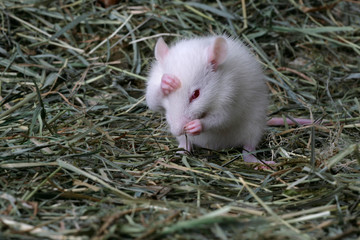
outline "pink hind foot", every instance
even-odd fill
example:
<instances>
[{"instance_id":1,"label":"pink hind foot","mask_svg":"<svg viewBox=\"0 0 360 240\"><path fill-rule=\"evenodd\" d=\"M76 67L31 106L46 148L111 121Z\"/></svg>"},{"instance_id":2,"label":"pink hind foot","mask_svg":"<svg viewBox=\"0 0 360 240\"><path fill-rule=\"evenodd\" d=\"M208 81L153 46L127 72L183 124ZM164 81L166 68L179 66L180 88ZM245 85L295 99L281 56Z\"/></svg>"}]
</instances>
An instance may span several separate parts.
<instances>
[{"instance_id":1,"label":"pink hind foot","mask_svg":"<svg viewBox=\"0 0 360 240\"><path fill-rule=\"evenodd\" d=\"M161 89L164 95L167 95L179 88L181 85L181 84L180 80L176 77L171 75L165 74L162 76L161 83Z\"/></svg>"},{"instance_id":2,"label":"pink hind foot","mask_svg":"<svg viewBox=\"0 0 360 240\"><path fill-rule=\"evenodd\" d=\"M196 120L191 121L185 125L184 129L186 133L188 133L192 135L199 135L202 131L202 125L200 120L198 119L194 119Z\"/></svg>"},{"instance_id":3,"label":"pink hind foot","mask_svg":"<svg viewBox=\"0 0 360 240\"><path fill-rule=\"evenodd\" d=\"M256 158L251 152L254 152L255 150L255 148L247 146L245 146L243 152L243 158L245 162L260 163L265 164L263 163L271 165L272 164L277 164L273 161L261 161Z\"/></svg>"}]
</instances>

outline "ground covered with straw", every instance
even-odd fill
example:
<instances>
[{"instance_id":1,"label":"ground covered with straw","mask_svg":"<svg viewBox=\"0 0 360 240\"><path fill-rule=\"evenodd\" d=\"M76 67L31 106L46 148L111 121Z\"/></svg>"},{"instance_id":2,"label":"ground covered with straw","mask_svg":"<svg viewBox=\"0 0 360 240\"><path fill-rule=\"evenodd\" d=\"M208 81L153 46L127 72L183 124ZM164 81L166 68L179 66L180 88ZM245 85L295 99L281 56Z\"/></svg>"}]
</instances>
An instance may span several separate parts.
<instances>
[{"instance_id":1,"label":"ground covered with straw","mask_svg":"<svg viewBox=\"0 0 360 240\"><path fill-rule=\"evenodd\" d=\"M142 1L121 2L107 7L95 1L66 0L52 1L29 0L0 1L0 226L0 239L269 239L358 239L360 235L360 31L360 3L354 0L340 1L275 0L261 1L196 1L192 2ZM147 72L153 59L153 49L157 38L162 36L168 43L180 38L214 33L224 33L241 38L252 49L264 67L271 98L268 116L310 118L317 121L315 125L269 127L258 147L257 158L278 163L265 169L243 161L240 147L221 151L198 149L191 155L177 155L177 142L168 132L164 117L147 109L144 94Z\"/></svg>"}]
</instances>

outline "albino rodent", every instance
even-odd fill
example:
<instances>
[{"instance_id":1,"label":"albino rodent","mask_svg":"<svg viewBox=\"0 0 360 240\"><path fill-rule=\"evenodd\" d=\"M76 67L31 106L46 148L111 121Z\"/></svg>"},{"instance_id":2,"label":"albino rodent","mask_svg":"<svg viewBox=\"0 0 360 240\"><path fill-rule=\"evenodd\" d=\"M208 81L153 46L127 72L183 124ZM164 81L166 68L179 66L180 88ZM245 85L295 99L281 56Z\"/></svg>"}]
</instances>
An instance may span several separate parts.
<instances>
[{"instance_id":1,"label":"albino rodent","mask_svg":"<svg viewBox=\"0 0 360 240\"><path fill-rule=\"evenodd\" d=\"M162 38L158 39L155 48L155 60L149 73L146 94L147 105L152 110L165 113L172 134L177 138L180 148L191 151L193 145L211 149L219 149L242 146L244 150L244 160L250 162L258 161L253 155L248 153L254 151L261 138L266 125L268 101L268 91L261 65L244 44L237 40L222 35L218 36L200 37L190 39L180 40L169 48ZM278 118L277 123L283 120Z\"/></svg>"}]
</instances>

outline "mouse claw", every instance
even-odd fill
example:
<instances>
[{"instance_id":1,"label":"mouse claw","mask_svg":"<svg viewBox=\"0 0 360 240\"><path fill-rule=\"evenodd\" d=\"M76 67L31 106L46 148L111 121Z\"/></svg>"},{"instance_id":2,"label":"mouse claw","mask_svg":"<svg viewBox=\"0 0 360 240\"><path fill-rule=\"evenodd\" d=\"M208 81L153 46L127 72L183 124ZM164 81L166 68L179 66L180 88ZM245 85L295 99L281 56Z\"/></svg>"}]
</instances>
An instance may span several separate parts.
<instances>
[{"instance_id":1,"label":"mouse claw","mask_svg":"<svg viewBox=\"0 0 360 240\"><path fill-rule=\"evenodd\" d=\"M181 86L181 82L180 81L177 77L166 74L165 73L162 77L161 82L161 89L164 95L167 95L179 88Z\"/></svg>"},{"instance_id":2,"label":"mouse claw","mask_svg":"<svg viewBox=\"0 0 360 240\"><path fill-rule=\"evenodd\" d=\"M190 134L193 135L199 135L202 131L202 125L200 120L198 119L196 119L186 124L184 128L185 132Z\"/></svg>"}]
</instances>

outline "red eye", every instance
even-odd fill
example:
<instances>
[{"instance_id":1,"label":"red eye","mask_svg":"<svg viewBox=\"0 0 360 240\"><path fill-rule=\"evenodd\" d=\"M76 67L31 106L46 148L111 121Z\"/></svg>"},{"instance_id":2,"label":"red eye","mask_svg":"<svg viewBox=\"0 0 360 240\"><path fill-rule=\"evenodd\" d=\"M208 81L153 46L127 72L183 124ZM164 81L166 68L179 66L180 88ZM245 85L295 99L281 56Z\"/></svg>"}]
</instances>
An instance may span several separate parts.
<instances>
[{"instance_id":1,"label":"red eye","mask_svg":"<svg viewBox=\"0 0 360 240\"><path fill-rule=\"evenodd\" d=\"M200 90L198 89L196 89L192 94L190 98L190 102L191 102L195 99L199 97L200 93Z\"/></svg>"}]
</instances>

